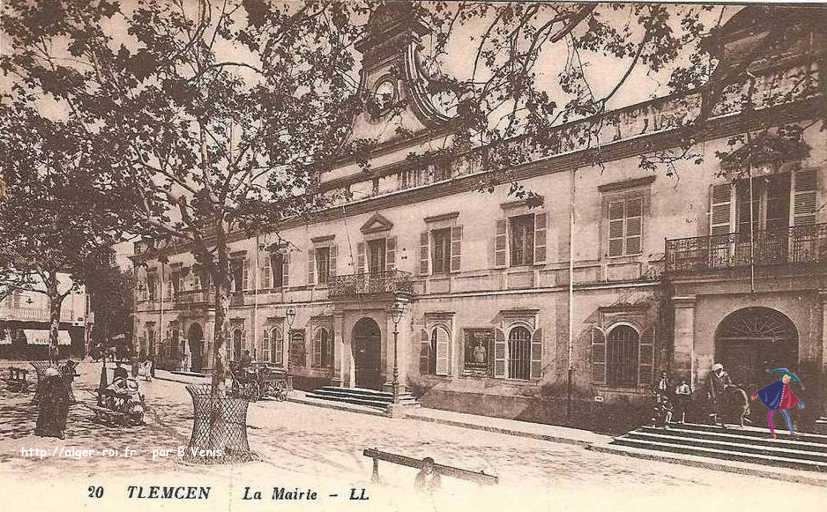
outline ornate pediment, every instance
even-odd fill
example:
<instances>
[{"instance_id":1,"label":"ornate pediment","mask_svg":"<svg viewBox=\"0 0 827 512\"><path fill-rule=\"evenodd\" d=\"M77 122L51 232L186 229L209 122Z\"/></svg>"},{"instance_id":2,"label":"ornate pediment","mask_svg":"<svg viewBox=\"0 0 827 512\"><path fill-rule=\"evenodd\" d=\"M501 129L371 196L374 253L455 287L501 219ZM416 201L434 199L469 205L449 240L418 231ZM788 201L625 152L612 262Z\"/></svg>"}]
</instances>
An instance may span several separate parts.
<instances>
[{"instance_id":1,"label":"ornate pediment","mask_svg":"<svg viewBox=\"0 0 827 512\"><path fill-rule=\"evenodd\" d=\"M393 226L391 222L379 213L375 213L359 230L364 234L368 234L391 230Z\"/></svg>"}]
</instances>

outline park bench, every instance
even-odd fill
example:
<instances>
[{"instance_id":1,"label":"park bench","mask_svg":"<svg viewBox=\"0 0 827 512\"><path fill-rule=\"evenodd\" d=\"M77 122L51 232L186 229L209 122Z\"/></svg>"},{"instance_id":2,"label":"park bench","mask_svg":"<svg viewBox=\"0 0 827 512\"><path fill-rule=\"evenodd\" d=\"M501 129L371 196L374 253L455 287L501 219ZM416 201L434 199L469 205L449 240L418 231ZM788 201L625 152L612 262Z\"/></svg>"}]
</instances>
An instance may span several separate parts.
<instances>
[{"instance_id":1,"label":"park bench","mask_svg":"<svg viewBox=\"0 0 827 512\"><path fill-rule=\"evenodd\" d=\"M28 392L30 382L27 380L28 370L15 367L8 367L9 374L8 377L4 379L9 390L15 392Z\"/></svg>"},{"instance_id":2,"label":"park bench","mask_svg":"<svg viewBox=\"0 0 827 512\"><path fill-rule=\"evenodd\" d=\"M365 449L362 454L373 459L372 482L379 482L378 461L384 461L399 465L420 469L422 466L422 460L402 455L395 454L374 449ZM494 485L498 484L498 477L493 475L489 475L481 471L477 472L435 463L434 466L434 471L440 475L474 482L480 485Z\"/></svg>"}]
</instances>

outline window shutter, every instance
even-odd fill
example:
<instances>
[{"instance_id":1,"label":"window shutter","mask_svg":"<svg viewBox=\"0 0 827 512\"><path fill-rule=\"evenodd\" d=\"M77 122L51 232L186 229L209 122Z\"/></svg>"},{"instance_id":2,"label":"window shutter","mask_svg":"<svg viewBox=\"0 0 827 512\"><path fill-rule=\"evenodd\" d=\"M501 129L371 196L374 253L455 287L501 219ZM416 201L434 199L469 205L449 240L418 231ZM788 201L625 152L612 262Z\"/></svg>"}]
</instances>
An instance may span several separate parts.
<instances>
[{"instance_id":1,"label":"window shutter","mask_svg":"<svg viewBox=\"0 0 827 512\"><path fill-rule=\"evenodd\" d=\"M290 257L289 252L285 252L283 259L282 272L283 270L282 279L282 287L285 288L289 286L289 269Z\"/></svg>"},{"instance_id":2,"label":"window shutter","mask_svg":"<svg viewBox=\"0 0 827 512\"><path fill-rule=\"evenodd\" d=\"M605 384L606 380L606 343L605 334L597 327L593 327L591 331L591 341L592 381L596 384Z\"/></svg>"},{"instance_id":3,"label":"window shutter","mask_svg":"<svg viewBox=\"0 0 827 512\"><path fill-rule=\"evenodd\" d=\"M450 368L449 361L449 342L450 340L447 332L441 328L436 328L437 333L436 354L436 375L445 376L449 375Z\"/></svg>"},{"instance_id":4,"label":"window shutter","mask_svg":"<svg viewBox=\"0 0 827 512\"><path fill-rule=\"evenodd\" d=\"M265 253L264 262L262 269L259 286L261 288L268 289L272 287L271 274L271 257L270 253Z\"/></svg>"},{"instance_id":5,"label":"window shutter","mask_svg":"<svg viewBox=\"0 0 827 512\"><path fill-rule=\"evenodd\" d=\"M638 381L640 385L648 385L653 383L654 353L655 327L653 326L644 330L640 336L639 345L639 377Z\"/></svg>"},{"instance_id":6,"label":"window shutter","mask_svg":"<svg viewBox=\"0 0 827 512\"><path fill-rule=\"evenodd\" d=\"M451 228L451 253L450 272L460 272L461 266L462 226L456 226Z\"/></svg>"},{"instance_id":7,"label":"window shutter","mask_svg":"<svg viewBox=\"0 0 827 512\"><path fill-rule=\"evenodd\" d=\"M313 339L312 358L312 366L317 368L321 366L321 340L322 328L317 329Z\"/></svg>"},{"instance_id":8,"label":"window shutter","mask_svg":"<svg viewBox=\"0 0 827 512\"><path fill-rule=\"evenodd\" d=\"M358 242L357 245L357 273L361 274L365 274L365 264L366 260L365 255L365 246L364 242Z\"/></svg>"},{"instance_id":9,"label":"window shutter","mask_svg":"<svg viewBox=\"0 0 827 512\"><path fill-rule=\"evenodd\" d=\"M547 212L536 213L534 217L534 224L535 228L534 235L534 264L541 264L545 263L547 255L546 245L547 247Z\"/></svg>"},{"instance_id":10,"label":"window shutter","mask_svg":"<svg viewBox=\"0 0 827 512\"><path fill-rule=\"evenodd\" d=\"M242 290L246 290L250 288L249 283L251 282L249 278L249 261L245 259L242 265Z\"/></svg>"},{"instance_id":11,"label":"window shutter","mask_svg":"<svg viewBox=\"0 0 827 512\"><path fill-rule=\"evenodd\" d=\"M430 233L427 231L425 231L420 234L420 258L419 273L422 275L429 275L429 261L430 247L429 249Z\"/></svg>"},{"instance_id":12,"label":"window shutter","mask_svg":"<svg viewBox=\"0 0 827 512\"><path fill-rule=\"evenodd\" d=\"M505 267L506 265L507 238L506 219L500 219L496 221L495 240L495 267Z\"/></svg>"},{"instance_id":13,"label":"window shutter","mask_svg":"<svg viewBox=\"0 0 827 512\"><path fill-rule=\"evenodd\" d=\"M495 333L494 367L494 378L506 378L506 343L504 333L502 330L496 328Z\"/></svg>"},{"instance_id":14,"label":"window shutter","mask_svg":"<svg viewBox=\"0 0 827 512\"><path fill-rule=\"evenodd\" d=\"M283 366L283 343L282 326L278 326L272 330L272 341L274 345L273 349L275 353L274 357L275 361L279 366Z\"/></svg>"},{"instance_id":15,"label":"window shutter","mask_svg":"<svg viewBox=\"0 0 827 512\"><path fill-rule=\"evenodd\" d=\"M263 360L270 363L271 353L270 336L269 331L266 327L263 333L263 351L262 349L263 356Z\"/></svg>"},{"instance_id":16,"label":"window shutter","mask_svg":"<svg viewBox=\"0 0 827 512\"><path fill-rule=\"evenodd\" d=\"M328 276L332 278L336 276L337 256L337 245L333 245L329 247L329 265Z\"/></svg>"},{"instance_id":17,"label":"window shutter","mask_svg":"<svg viewBox=\"0 0 827 512\"><path fill-rule=\"evenodd\" d=\"M241 332L241 336L242 354L243 355L244 350L248 348L247 344L246 335L246 330L242 330Z\"/></svg>"},{"instance_id":18,"label":"window shutter","mask_svg":"<svg viewBox=\"0 0 827 512\"><path fill-rule=\"evenodd\" d=\"M433 369L429 368L430 356L430 339L427 330L423 329L421 331L420 361L419 366L420 375L427 375L431 373Z\"/></svg>"},{"instance_id":19,"label":"window shutter","mask_svg":"<svg viewBox=\"0 0 827 512\"><path fill-rule=\"evenodd\" d=\"M386 239L386 264L385 268L387 271L391 271L395 270L396 266L396 257L395 259L396 251L396 245L397 237L390 237Z\"/></svg>"},{"instance_id":20,"label":"window shutter","mask_svg":"<svg viewBox=\"0 0 827 512\"><path fill-rule=\"evenodd\" d=\"M308 271L307 284L311 285L315 284L315 278L314 276L315 266L314 249L310 248L307 252L308 256Z\"/></svg>"},{"instance_id":21,"label":"window shutter","mask_svg":"<svg viewBox=\"0 0 827 512\"><path fill-rule=\"evenodd\" d=\"M709 224L710 230L710 235L724 235L732 232L733 212L733 204L732 197L734 190L733 184L725 183L727 184L713 185L710 188L710 211L709 209L710 220Z\"/></svg>"},{"instance_id":22,"label":"window shutter","mask_svg":"<svg viewBox=\"0 0 827 512\"><path fill-rule=\"evenodd\" d=\"M530 375L532 379L540 379L542 376L542 328L538 328L534 332L531 343L531 358Z\"/></svg>"},{"instance_id":23,"label":"window shutter","mask_svg":"<svg viewBox=\"0 0 827 512\"><path fill-rule=\"evenodd\" d=\"M793 226L812 224L816 223L817 195L817 170L812 169L798 171L792 174L794 182L791 188L793 196L792 200L793 206Z\"/></svg>"}]
</instances>

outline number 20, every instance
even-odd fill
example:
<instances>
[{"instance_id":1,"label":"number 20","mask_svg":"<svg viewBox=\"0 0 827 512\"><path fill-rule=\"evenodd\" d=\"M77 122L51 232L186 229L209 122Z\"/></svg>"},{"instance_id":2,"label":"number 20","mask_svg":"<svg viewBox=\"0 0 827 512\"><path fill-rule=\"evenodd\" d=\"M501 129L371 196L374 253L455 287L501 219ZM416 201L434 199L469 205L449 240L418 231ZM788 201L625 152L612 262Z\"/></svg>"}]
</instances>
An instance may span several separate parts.
<instances>
[{"instance_id":1,"label":"number 20","mask_svg":"<svg viewBox=\"0 0 827 512\"><path fill-rule=\"evenodd\" d=\"M100 498L103 496L104 492L104 488L101 486L89 486L88 489L88 497L91 498Z\"/></svg>"}]
</instances>

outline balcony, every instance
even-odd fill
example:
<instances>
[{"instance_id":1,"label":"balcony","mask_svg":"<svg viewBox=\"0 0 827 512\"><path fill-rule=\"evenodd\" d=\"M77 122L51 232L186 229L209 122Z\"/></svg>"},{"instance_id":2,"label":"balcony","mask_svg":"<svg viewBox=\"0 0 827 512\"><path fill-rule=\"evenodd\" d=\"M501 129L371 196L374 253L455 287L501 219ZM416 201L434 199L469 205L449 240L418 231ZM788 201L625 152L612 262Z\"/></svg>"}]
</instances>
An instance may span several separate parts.
<instances>
[{"instance_id":1,"label":"balcony","mask_svg":"<svg viewBox=\"0 0 827 512\"><path fill-rule=\"evenodd\" d=\"M754 243L750 243L750 233L733 233L700 237L667 240L665 250L665 270L667 274L686 272L695 272L716 271L749 267L753 261L756 266L789 265L822 263L827 262L827 224L811 224L775 230L756 231Z\"/></svg>"},{"instance_id":2,"label":"balcony","mask_svg":"<svg viewBox=\"0 0 827 512\"><path fill-rule=\"evenodd\" d=\"M409 273L398 270L384 271L383 272L341 275L330 278L329 289L329 299L341 299L356 298L361 296L403 293L411 295L413 291L413 282Z\"/></svg>"},{"instance_id":3,"label":"balcony","mask_svg":"<svg viewBox=\"0 0 827 512\"><path fill-rule=\"evenodd\" d=\"M2 305L0 308L0 319L11 321L25 321L46 322L50 322L50 312L48 308L26 307L15 307L12 305ZM68 308L61 309L60 322L71 322L76 321L73 311Z\"/></svg>"},{"instance_id":4,"label":"balcony","mask_svg":"<svg viewBox=\"0 0 827 512\"><path fill-rule=\"evenodd\" d=\"M175 296L175 304L196 305L209 305L212 301L212 294L210 290L202 289L197 289L193 290L187 290L178 292Z\"/></svg>"}]
</instances>

